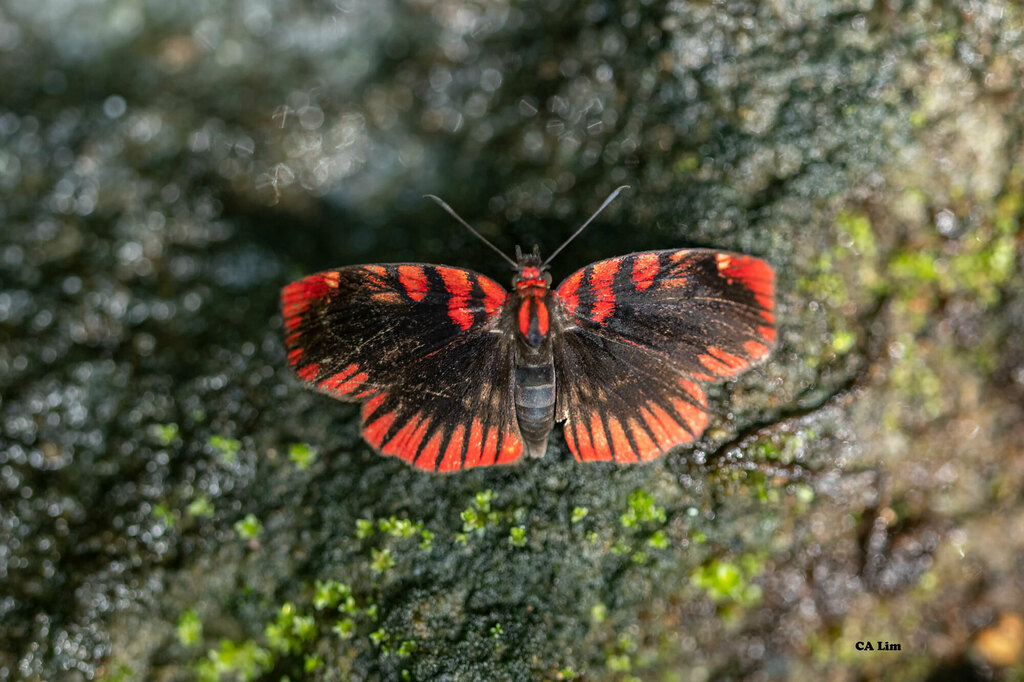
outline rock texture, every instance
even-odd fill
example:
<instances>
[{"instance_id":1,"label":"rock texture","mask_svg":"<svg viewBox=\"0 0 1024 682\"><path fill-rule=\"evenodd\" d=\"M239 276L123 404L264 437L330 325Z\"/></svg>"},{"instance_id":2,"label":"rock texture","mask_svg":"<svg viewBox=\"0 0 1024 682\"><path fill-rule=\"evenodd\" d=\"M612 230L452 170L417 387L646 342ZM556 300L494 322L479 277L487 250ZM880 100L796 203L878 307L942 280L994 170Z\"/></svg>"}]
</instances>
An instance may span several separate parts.
<instances>
[{"instance_id":1,"label":"rock texture","mask_svg":"<svg viewBox=\"0 0 1024 682\"><path fill-rule=\"evenodd\" d=\"M0 680L256 679L625 680L1022 677L1020 621L1024 608L1024 238L1024 15L1016 2L508 2L340 0L334 3L12 2L0 12ZM547 458L504 469L433 478L372 455L358 437L356 409L303 390L288 372L276 299L281 285L299 275L335 265L415 260L471 267L505 281L504 264L420 195L438 193L500 246L555 248L612 188L634 187L555 262L555 280L598 258L649 248L712 246L764 256L778 269L780 347L766 366L714 391L713 425L697 444L643 468L575 465L559 438ZM900 643L900 651L858 651L857 641Z\"/></svg>"}]
</instances>

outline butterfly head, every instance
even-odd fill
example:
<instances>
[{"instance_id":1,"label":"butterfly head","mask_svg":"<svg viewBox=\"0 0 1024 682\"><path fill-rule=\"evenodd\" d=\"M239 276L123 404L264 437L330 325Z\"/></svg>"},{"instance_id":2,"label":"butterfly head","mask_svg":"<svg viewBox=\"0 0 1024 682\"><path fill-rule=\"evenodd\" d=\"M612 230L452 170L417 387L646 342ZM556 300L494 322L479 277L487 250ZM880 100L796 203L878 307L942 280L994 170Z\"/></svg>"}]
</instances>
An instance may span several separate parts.
<instances>
[{"instance_id":1,"label":"butterfly head","mask_svg":"<svg viewBox=\"0 0 1024 682\"><path fill-rule=\"evenodd\" d=\"M542 260L538 245L534 247L533 252L524 254L518 245L516 251L516 273L512 280L513 289L523 289L533 287L550 288L551 276L547 265Z\"/></svg>"}]
</instances>

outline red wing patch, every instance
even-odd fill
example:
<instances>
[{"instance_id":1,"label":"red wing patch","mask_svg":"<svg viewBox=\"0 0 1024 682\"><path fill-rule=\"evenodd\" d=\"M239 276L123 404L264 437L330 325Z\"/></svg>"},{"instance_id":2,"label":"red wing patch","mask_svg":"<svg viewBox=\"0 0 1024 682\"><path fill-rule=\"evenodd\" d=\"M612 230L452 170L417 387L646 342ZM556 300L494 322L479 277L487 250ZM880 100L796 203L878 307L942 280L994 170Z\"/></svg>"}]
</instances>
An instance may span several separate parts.
<instances>
[{"instance_id":1,"label":"red wing patch","mask_svg":"<svg viewBox=\"0 0 1024 682\"><path fill-rule=\"evenodd\" d=\"M409 298L417 302L422 301L426 296L428 292L428 285L427 278L422 267L413 265L398 266L399 280Z\"/></svg>"},{"instance_id":2,"label":"red wing patch","mask_svg":"<svg viewBox=\"0 0 1024 682\"><path fill-rule=\"evenodd\" d=\"M566 310L572 315L576 312L579 302L579 288L583 279L584 270L579 270L564 281L558 288L556 292Z\"/></svg>"},{"instance_id":3,"label":"red wing patch","mask_svg":"<svg viewBox=\"0 0 1024 682\"><path fill-rule=\"evenodd\" d=\"M608 430L611 436L611 448L615 461L622 463L635 463L638 461L634 446L617 418L613 417L608 417L607 422Z\"/></svg>"},{"instance_id":4,"label":"red wing patch","mask_svg":"<svg viewBox=\"0 0 1024 682\"><path fill-rule=\"evenodd\" d=\"M488 278L478 275L476 277L477 286L483 291L486 314L492 315L500 311L506 300L506 293L498 284Z\"/></svg>"},{"instance_id":5,"label":"red wing patch","mask_svg":"<svg viewBox=\"0 0 1024 682\"><path fill-rule=\"evenodd\" d=\"M653 283L654 279L658 272L659 268L659 256L655 253L639 253L633 263L632 277L632 281L637 290L641 292L649 288Z\"/></svg>"},{"instance_id":6,"label":"red wing patch","mask_svg":"<svg viewBox=\"0 0 1024 682\"><path fill-rule=\"evenodd\" d=\"M716 263L720 274L731 284L732 280L736 280L754 294L758 303L763 309L762 316L773 322L774 318L769 315L774 307L774 295L773 284L774 274L770 267L763 261L749 256L720 253L716 255Z\"/></svg>"},{"instance_id":7,"label":"red wing patch","mask_svg":"<svg viewBox=\"0 0 1024 682\"><path fill-rule=\"evenodd\" d=\"M469 301L472 289L467 271L454 268L440 267L436 269L441 276L447 291L450 296L448 302L449 316L455 324L464 330L470 329L474 321L474 316L469 307Z\"/></svg>"},{"instance_id":8,"label":"red wing patch","mask_svg":"<svg viewBox=\"0 0 1024 682\"><path fill-rule=\"evenodd\" d=\"M614 279L620 264L620 259L610 259L596 264L591 268L590 283L592 294L595 300L591 316L593 322L602 323L614 312L616 295L612 287Z\"/></svg>"}]
</instances>

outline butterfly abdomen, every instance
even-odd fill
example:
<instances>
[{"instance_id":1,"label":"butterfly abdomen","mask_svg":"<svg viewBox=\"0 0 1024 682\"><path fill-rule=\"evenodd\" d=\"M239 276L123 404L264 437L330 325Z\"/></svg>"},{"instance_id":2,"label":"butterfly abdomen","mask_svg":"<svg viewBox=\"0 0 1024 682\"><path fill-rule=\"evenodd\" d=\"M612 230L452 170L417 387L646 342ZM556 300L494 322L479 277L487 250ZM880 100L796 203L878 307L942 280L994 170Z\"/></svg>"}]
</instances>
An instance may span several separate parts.
<instances>
[{"instance_id":1,"label":"butterfly abdomen","mask_svg":"<svg viewBox=\"0 0 1024 682\"><path fill-rule=\"evenodd\" d=\"M548 436L554 425L554 411L556 391L554 366L549 354L546 363L543 358L537 358L534 365L530 360L520 359L515 368L515 403L518 422L523 440L530 455L534 457L542 457L546 450Z\"/></svg>"}]
</instances>

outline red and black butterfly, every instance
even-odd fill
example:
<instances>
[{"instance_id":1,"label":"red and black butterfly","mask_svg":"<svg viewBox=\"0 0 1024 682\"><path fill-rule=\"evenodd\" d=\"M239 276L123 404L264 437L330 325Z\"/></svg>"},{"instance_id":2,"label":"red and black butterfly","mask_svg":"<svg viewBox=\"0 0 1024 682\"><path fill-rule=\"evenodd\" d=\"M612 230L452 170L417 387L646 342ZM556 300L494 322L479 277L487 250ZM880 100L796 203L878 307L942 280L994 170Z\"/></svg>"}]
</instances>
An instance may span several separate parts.
<instances>
[{"instance_id":1,"label":"red and black butterfly","mask_svg":"<svg viewBox=\"0 0 1024 682\"><path fill-rule=\"evenodd\" d=\"M543 457L553 424L563 421L565 439L577 461L645 462L700 436L709 421L703 384L729 379L769 355L775 339L772 268L759 258L707 249L677 249L636 253L597 262L575 272L552 291L547 259L518 251L510 293L488 277L461 268L410 263L349 266L307 276L283 288L282 301L288 359L298 377L320 391L342 400L361 401L362 434L380 454L396 456L421 469L446 472L517 461L525 449L533 457ZM618 194L618 189L580 229L577 234Z\"/></svg>"}]
</instances>

